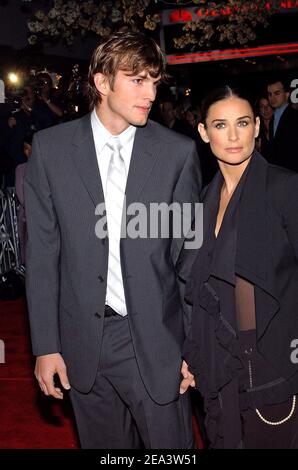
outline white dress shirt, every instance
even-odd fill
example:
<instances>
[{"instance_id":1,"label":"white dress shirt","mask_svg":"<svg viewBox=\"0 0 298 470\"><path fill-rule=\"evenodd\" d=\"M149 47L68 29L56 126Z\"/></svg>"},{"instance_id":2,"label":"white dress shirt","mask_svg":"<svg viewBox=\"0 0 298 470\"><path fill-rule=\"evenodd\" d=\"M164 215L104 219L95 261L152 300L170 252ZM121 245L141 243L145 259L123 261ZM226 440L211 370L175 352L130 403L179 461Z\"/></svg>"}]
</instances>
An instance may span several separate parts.
<instances>
[{"instance_id":1,"label":"white dress shirt","mask_svg":"<svg viewBox=\"0 0 298 470\"><path fill-rule=\"evenodd\" d=\"M106 198L106 191L108 171L111 157L112 156L111 151L107 145L106 145L113 136L104 126L101 122L94 108L91 114L91 124L95 145L96 153L100 174L104 195ZM125 163L126 175L128 175L134 141L136 129L134 126L129 126L127 129L117 136L121 145L121 155ZM113 302L113 296L111 293L111 289L107 285L107 292L109 292L109 298L106 298L106 303L116 310L118 313L126 315L127 311L123 312L119 312L117 308L113 307L117 305L117 300ZM109 217L107 213L107 218ZM120 250L119 255L120 257Z\"/></svg>"}]
</instances>

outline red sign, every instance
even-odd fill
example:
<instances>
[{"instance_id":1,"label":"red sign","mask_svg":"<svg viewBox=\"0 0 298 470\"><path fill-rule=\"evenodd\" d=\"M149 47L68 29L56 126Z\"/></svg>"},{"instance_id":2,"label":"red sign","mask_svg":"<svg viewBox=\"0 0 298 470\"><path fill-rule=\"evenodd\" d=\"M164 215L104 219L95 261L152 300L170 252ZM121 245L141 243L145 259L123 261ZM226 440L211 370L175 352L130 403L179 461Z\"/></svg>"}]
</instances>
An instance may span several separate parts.
<instances>
[{"instance_id":1,"label":"red sign","mask_svg":"<svg viewBox=\"0 0 298 470\"><path fill-rule=\"evenodd\" d=\"M172 23L185 22L192 21L192 14L189 10L185 9L177 9L179 10L174 10L170 15L170 20Z\"/></svg>"},{"instance_id":2,"label":"red sign","mask_svg":"<svg viewBox=\"0 0 298 470\"><path fill-rule=\"evenodd\" d=\"M170 65L193 63L234 59L240 59L248 57L253 57L275 55L292 54L298 52L298 43L293 43L291 44L279 44L249 48L238 49L216 50L205 52L179 54L167 55L167 63Z\"/></svg>"},{"instance_id":3,"label":"red sign","mask_svg":"<svg viewBox=\"0 0 298 470\"><path fill-rule=\"evenodd\" d=\"M215 9L211 7L193 8L181 8L173 10L163 10L163 26L180 23L185 23L191 21L197 21L202 18L210 18L215 17L219 15L226 16L234 14L238 11L238 7L236 6L232 8L230 7L222 8L219 13ZM289 0L285 1L280 1L276 2L268 1L265 8L270 9L273 3L278 4L280 13L286 12L290 12L298 8L298 0ZM250 8L256 11L260 8L255 2L251 2L249 8Z\"/></svg>"}]
</instances>

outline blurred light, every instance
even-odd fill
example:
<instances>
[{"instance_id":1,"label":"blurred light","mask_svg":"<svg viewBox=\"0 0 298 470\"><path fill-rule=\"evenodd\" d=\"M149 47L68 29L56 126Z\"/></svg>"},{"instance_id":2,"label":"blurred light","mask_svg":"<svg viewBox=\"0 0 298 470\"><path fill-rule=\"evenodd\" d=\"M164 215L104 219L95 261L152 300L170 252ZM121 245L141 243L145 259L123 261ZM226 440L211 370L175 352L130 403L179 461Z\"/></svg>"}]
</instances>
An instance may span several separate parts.
<instances>
[{"instance_id":1,"label":"blurred light","mask_svg":"<svg viewBox=\"0 0 298 470\"><path fill-rule=\"evenodd\" d=\"M79 108L76 104L74 108L74 109L77 114L79 110Z\"/></svg>"},{"instance_id":2,"label":"blurred light","mask_svg":"<svg viewBox=\"0 0 298 470\"><path fill-rule=\"evenodd\" d=\"M179 9L175 10L171 13L169 18L171 23L185 22L192 21L192 15L190 11L183 9Z\"/></svg>"},{"instance_id":3,"label":"blurred light","mask_svg":"<svg viewBox=\"0 0 298 470\"><path fill-rule=\"evenodd\" d=\"M18 83L19 79L18 75L12 72L11 71L8 75L8 78L10 82L14 84Z\"/></svg>"},{"instance_id":4,"label":"blurred light","mask_svg":"<svg viewBox=\"0 0 298 470\"><path fill-rule=\"evenodd\" d=\"M221 50L215 50L206 52L190 53L170 55L167 55L167 63L170 65L185 63L190 63L214 61L229 59L244 59L248 57L256 58L255 57L275 55L280 54L294 54L298 52L298 43L292 43L288 44L280 44L256 47L252 48L233 49Z\"/></svg>"}]
</instances>

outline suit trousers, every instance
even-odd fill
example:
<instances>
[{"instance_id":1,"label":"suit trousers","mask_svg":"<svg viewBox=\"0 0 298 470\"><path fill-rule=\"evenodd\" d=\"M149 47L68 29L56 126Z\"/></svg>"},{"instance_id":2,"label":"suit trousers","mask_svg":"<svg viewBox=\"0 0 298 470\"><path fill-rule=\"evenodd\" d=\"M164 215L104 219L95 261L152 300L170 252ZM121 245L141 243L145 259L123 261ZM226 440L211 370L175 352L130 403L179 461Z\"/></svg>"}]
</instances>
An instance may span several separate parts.
<instances>
[{"instance_id":1,"label":"suit trousers","mask_svg":"<svg viewBox=\"0 0 298 470\"><path fill-rule=\"evenodd\" d=\"M104 319L104 328L99 367L94 385L89 393L85 394L71 388L70 395L76 419L80 441L82 448L105 449L137 449L141 448L154 449L190 449L194 448L190 401L188 392L182 395L173 402L163 405L158 404L151 399L142 381L133 348L128 318L115 315Z\"/></svg>"}]
</instances>

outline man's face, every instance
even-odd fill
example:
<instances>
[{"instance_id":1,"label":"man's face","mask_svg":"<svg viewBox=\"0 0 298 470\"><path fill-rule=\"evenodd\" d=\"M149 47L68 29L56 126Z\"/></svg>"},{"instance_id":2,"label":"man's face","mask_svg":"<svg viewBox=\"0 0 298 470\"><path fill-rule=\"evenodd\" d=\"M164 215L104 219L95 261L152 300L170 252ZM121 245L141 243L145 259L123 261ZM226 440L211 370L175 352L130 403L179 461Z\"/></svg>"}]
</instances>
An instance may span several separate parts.
<instances>
[{"instance_id":1,"label":"man's face","mask_svg":"<svg viewBox=\"0 0 298 470\"><path fill-rule=\"evenodd\" d=\"M146 124L151 107L155 99L157 90L157 86L161 77L154 78L145 70L135 75L130 75L130 72L119 70L115 76L113 90L106 78L99 74L98 81L95 76L95 83L101 93L102 101L97 108L97 112L102 122L109 131L114 134L118 134L124 131L129 125L142 126ZM104 84L101 83L100 79L104 80Z\"/></svg>"},{"instance_id":2,"label":"man's face","mask_svg":"<svg viewBox=\"0 0 298 470\"><path fill-rule=\"evenodd\" d=\"M281 82L276 82L276 83L269 85L267 89L268 91L268 97L270 105L275 109L277 109L287 103L289 96L289 92L286 92Z\"/></svg>"}]
</instances>

